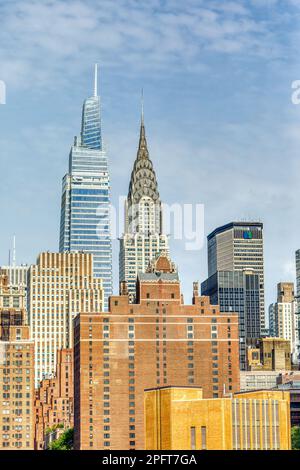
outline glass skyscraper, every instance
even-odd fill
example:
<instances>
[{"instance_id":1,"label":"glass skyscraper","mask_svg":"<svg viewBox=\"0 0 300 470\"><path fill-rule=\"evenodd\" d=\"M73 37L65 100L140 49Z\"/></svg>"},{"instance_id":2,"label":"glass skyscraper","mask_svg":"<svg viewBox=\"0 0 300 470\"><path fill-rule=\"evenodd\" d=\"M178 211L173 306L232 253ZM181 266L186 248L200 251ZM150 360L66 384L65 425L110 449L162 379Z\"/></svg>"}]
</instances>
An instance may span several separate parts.
<instances>
[{"instance_id":1,"label":"glass skyscraper","mask_svg":"<svg viewBox=\"0 0 300 470\"><path fill-rule=\"evenodd\" d=\"M112 247L110 217L110 184L107 155L103 147L101 129L100 98L97 92L97 66L95 66L95 72L94 93L92 97L86 99L83 104L81 133L79 137L75 137L69 156L69 172L63 177L62 190L61 217L60 230L60 252L85 252L93 254L93 266L94 276L103 279L104 295L104 305L106 310L108 303L108 298L112 293Z\"/></svg>"},{"instance_id":2,"label":"glass skyscraper","mask_svg":"<svg viewBox=\"0 0 300 470\"><path fill-rule=\"evenodd\" d=\"M241 271L251 269L259 275L260 283L260 320L261 336L267 336L268 333L265 318L264 271L263 229L263 224L260 222L241 221L243 222L232 222L217 228L207 236L208 260L208 277L210 277L218 271Z\"/></svg>"},{"instance_id":3,"label":"glass skyscraper","mask_svg":"<svg viewBox=\"0 0 300 470\"><path fill-rule=\"evenodd\" d=\"M220 306L220 312L233 312L238 313L239 317L240 359L240 366L241 370L246 370L246 350L247 344L254 342L260 338L260 279L259 274L251 270L245 271L218 271L201 284L201 294L209 296L211 304Z\"/></svg>"}]
</instances>

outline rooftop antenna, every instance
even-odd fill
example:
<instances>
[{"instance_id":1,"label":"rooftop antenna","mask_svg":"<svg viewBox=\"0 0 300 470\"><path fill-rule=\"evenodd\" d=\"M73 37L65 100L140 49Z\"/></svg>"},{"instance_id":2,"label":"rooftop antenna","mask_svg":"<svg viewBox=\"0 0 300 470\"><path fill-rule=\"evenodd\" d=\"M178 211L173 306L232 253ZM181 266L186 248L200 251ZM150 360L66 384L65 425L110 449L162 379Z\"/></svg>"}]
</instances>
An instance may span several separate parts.
<instances>
[{"instance_id":1,"label":"rooftop antenna","mask_svg":"<svg viewBox=\"0 0 300 470\"><path fill-rule=\"evenodd\" d=\"M13 261L12 259L13 263L13 267L15 268L16 264L16 238L14 234L13 239Z\"/></svg>"},{"instance_id":2,"label":"rooftop antenna","mask_svg":"<svg viewBox=\"0 0 300 470\"><path fill-rule=\"evenodd\" d=\"M98 65L96 62L94 72L94 97L97 97L98 95L97 87L98 77Z\"/></svg>"}]
</instances>

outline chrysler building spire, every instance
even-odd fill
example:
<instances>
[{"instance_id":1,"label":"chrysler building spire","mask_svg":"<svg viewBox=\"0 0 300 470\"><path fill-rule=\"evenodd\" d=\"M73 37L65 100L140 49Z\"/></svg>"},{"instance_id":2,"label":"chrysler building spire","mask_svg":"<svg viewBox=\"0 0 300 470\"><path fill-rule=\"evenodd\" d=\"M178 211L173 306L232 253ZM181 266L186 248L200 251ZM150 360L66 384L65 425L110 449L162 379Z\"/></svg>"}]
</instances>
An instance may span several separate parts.
<instances>
[{"instance_id":1,"label":"chrysler building spire","mask_svg":"<svg viewBox=\"0 0 300 470\"><path fill-rule=\"evenodd\" d=\"M140 134L136 158L134 163L130 181L128 195L125 205L125 227L124 234L120 240L120 263L119 270L120 282L126 281L130 298L134 298L135 293L136 281L138 272L145 272L151 262L156 256L162 252L169 253L167 236L162 233L162 209L156 176L151 159L150 160L147 144L144 119L144 113L143 94L142 92Z\"/></svg>"},{"instance_id":2,"label":"chrysler building spire","mask_svg":"<svg viewBox=\"0 0 300 470\"><path fill-rule=\"evenodd\" d=\"M147 148L147 144L145 131L144 116L144 101L143 90L142 88L141 95L141 116L140 133L139 146L138 148L137 159L142 158L149 158L149 153Z\"/></svg>"},{"instance_id":3,"label":"chrysler building spire","mask_svg":"<svg viewBox=\"0 0 300 470\"><path fill-rule=\"evenodd\" d=\"M152 202L160 204L158 188L156 177L152 162L149 157L145 129L143 113L140 128L140 135L137 155L132 172L129 188L128 197L128 201L129 205L139 203L143 197L148 197Z\"/></svg>"}]
</instances>

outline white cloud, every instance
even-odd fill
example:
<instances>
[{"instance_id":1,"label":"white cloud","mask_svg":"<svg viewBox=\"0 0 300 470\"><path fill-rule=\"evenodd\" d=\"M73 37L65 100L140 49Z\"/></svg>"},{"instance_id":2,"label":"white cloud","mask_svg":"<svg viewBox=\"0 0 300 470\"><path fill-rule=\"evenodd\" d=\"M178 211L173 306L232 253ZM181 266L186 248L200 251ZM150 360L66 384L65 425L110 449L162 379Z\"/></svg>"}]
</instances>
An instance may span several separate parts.
<instances>
[{"instance_id":1,"label":"white cloud","mask_svg":"<svg viewBox=\"0 0 300 470\"><path fill-rule=\"evenodd\" d=\"M1 22L0 43L5 46L0 49L1 78L15 86L23 87L30 86L33 80L37 86L57 80L64 71L75 76L90 63L100 59L102 64L116 67L153 69L168 68L176 63L199 70L199 63L205 63L204 53L212 50L227 54L245 54L267 56L281 54L276 36L272 31L272 17L267 20L256 18L246 2L209 2L188 0L183 3L179 1L167 1L163 3L153 0L146 2L120 0L116 2L105 0L92 1L74 0L63 2L59 0L50 0L44 3L36 0L18 1L0 4Z\"/></svg>"}]
</instances>

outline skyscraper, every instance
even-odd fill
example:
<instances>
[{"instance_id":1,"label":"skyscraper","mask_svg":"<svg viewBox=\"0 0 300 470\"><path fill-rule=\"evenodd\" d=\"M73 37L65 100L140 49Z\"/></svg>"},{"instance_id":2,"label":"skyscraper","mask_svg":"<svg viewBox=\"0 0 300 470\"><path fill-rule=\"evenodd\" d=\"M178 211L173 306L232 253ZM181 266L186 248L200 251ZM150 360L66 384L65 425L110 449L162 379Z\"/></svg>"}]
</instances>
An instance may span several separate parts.
<instances>
[{"instance_id":1,"label":"skyscraper","mask_svg":"<svg viewBox=\"0 0 300 470\"><path fill-rule=\"evenodd\" d=\"M103 147L101 127L100 100L97 90L97 64L95 70L94 95L84 101L82 113L82 124L80 137L75 137L74 144L71 148L69 159L69 170L63 179L62 192L60 236L59 252L76 252L80 251L93 254L93 269L95 277L102 278L104 291L104 307L107 308L108 297L112 294L112 248L110 218L110 184L107 155Z\"/></svg>"},{"instance_id":2,"label":"skyscraper","mask_svg":"<svg viewBox=\"0 0 300 470\"><path fill-rule=\"evenodd\" d=\"M240 341L239 345L240 365L241 370L246 370L246 351L247 341L257 340L260 336L260 286L259 275L252 270L245 270L243 271L218 271L213 275L201 284L201 294L209 296L211 304L215 305L219 305L221 312L236 312L239 316L239 333Z\"/></svg>"},{"instance_id":3,"label":"skyscraper","mask_svg":"<svg viewBox=\"0 0 300 470\"><path fill-rule=\"evenodd\" d=\"M26 312L24 304L25 292L22 286L18 289L10 287L8 276L0 275L0 391L1 395L0 406L0 423L1 429L0 450L33 449L34 441L34 342L30 339L29 328L26 317Z\"/></svg>"},{"instance_id":4,"label":"skyscraper","mask_svg":"<svg viewBox=\"0 0 300 470\"><path fill-rule=\"evenodd\" d=\"M272 303L269 307L269 313L270 335L274 337L286 339L290 341L290 345L293 363L298 363L299 355L298 345L299 341L297 323L298 318L296 308L296 302L294 294L294 282L282 282L277 284L277 303Z\"/></svg>"},{"instance_id":5,"label":"skyscraper","mask_svg":"<svg viewBox=\"0 0 300 470\"><path fill-rule=\"evenodd\" d=\"M260 319L261 335L266 335L265 311L264 292L264 266L263 243L263 224L259 222L232 222L217 228L207 236L208 244L208 277L210 277L218 271L241 271L251 269L259 275L260 303Z\"/></svg>"},{"instance_id":6,"label":"skyscraper","mask_svg":"<svg viewBox=\"0 0 300 470\"><path fill-rule=\"evenodd\" d=\"M72 347L73 336L72 323L74 317L80 312L103 312L103 297L102 280L93 276L93 269L92 255L87 253L54 253L44 252L39 255L36 265L32 265L29 270L28 295L28 309L30 328L30 334L35 343L35 382L37 387L41 379L53 377L57 363L57 350Z\"/></svg>"},{"instance_id":7,"label":"skyscraper","mask_svg":"<svg viewBox=\"0 0 300 470\"><path fill-rule=\"evenodd\" d=\"M136 281L138 272L145 272L149 264L159 253L163 252L169 254L168 240L167 236L163 234L163 225L162 210L156 177L152 162L149 157L145 132L143 109L142 111L139 144L136 158L131 176L127 200L125 203L125 232L120 240L119 267L119 282L126 281L129 294L133 299L136 289Z\"/></svg>"}]
</instances>

